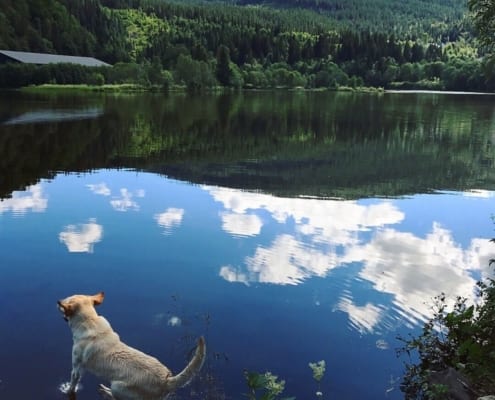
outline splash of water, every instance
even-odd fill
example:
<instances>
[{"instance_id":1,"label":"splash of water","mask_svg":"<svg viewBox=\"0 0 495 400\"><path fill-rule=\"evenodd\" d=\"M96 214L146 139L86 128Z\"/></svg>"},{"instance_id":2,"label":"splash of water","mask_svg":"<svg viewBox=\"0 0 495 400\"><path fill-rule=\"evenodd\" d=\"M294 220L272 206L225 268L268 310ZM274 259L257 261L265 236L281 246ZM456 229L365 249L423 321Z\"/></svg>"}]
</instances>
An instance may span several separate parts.
<instances>
[{"instance_id":1,"label":"splash of water","mask_svg":"<svg viewBox=\"0 0 495 400\"><path fill-rule=\"evenodd\" d=\"M65 383L61 383L58 388L61 393L67 394L69 393L70 383L71 382L63 382ZM83 387L81 384L77 384L76 389L75 387L75 392L77 392L81 391Z\"/></svg>"},{"instance_id":2,"label":"splash of water","mask_svg":"<svg viewBox=\"0 0 495 400\"><path fill-rule=\"evenodd\" d=\"M168 321L168 325L175 327L176 326L180 326L182 322L180 318L176 316L172 316Z\"/></svg>"}]
</instances>

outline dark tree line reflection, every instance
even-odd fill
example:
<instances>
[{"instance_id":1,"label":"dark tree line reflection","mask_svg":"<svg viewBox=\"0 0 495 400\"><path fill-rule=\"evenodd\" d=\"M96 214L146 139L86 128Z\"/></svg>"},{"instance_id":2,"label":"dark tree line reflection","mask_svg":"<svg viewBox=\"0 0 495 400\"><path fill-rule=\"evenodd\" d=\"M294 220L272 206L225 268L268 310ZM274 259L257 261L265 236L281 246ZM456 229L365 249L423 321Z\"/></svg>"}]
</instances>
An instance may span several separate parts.
<instances>
[{"instance_id":1,"label":"dark tree line reflection","mask_svg":"<svg viewBox=\"0 0 495 400\"><path fill-rule=\"evenodd\" d=\"M278 91L189 96L185 94L159 95L82 96L66 95L28 95L17 93L3 93L0 100L0 197L8 197L13 190L21 190L43 178L50 178L59 172L77 172L103 168L133 168L160 173L182 180L263 191L286 196L327 196L349 198L372 196L393 196L442 189L494 188L495 116L491 96L424 94L372 94Z\"/></svg>"}]
</instances>

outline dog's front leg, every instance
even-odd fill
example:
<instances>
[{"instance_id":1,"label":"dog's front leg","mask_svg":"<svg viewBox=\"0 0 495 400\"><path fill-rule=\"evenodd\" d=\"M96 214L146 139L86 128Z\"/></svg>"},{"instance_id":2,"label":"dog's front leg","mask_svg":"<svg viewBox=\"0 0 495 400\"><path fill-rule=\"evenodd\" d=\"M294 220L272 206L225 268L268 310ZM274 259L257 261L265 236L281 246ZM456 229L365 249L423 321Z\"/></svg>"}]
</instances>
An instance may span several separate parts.
<instances>
[{"instance_id":1,"label":"dog's front leg","mask_svg":"<svg viewBox=\"0 0 495 400\"><path fill-rule=\"evenodd\" d=\"M82 365L81 353L78 348L74 348L72 354L72 365L71 378L68 393L71 394L75 394L78 385L82 377L83 370Z\"/></svg>"},{"instance_id":2,"label":"dog's front leg","mask_svg":"<svg viewBox=\"0 0 495 400\"><path fill-rule=\"evenodd\" d=\"M82 371L80 367L79 366L75 367L73 365L73 368L71 372L71 379L68 393L75 393L77 386L79 383L81 379L82 375Z\"/></svg>"}]
</instances>

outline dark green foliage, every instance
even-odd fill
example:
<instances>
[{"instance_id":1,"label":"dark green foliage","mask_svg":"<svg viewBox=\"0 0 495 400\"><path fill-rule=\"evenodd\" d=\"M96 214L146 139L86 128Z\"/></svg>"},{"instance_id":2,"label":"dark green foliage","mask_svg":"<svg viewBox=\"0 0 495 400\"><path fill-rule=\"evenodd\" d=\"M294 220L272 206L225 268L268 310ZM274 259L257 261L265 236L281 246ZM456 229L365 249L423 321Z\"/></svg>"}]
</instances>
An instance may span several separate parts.
<instances>
[{"instance_id":1,"label":"dark green foliage","mask_svg":"<svg viewBox=\"0 0 495 400\"><path fill-rule=\"evenodd\" d=\"M494 33L495 35L495 2L484 0L468 0L469 9L474 13L474 23L479 32L481 41L489 50L493 51L495 48Z\"/></svg>"},{"instance_id":2,"label":"dark green foliage","mask_svg":"<svg viewBox=\"0 0 495 400\"><path fill-rule=\"evenodd\" d=\"M495 390L495 282L492 278L478 284L479 296L475 305L468 305L467 299L458 297L452 310L448 312L445 295L436 298L434 316L425 324L421 335L417 337L398 338L404 342L404 346L399 350L399 354L408 356L410 361L406 363L406 369L401 388L405 394L407 399L423 399L446 398L444 393L439 393L439 389L432 381L432 376L436 373L450 369L459 370L466 378L469 383L469 390L478 395L492 394ZM414 357L418 357L418 362L413 362Z\"/></svg>"},{"instance_id":3,"label":"dark green foliage","mask_svg":"<svg viewBox=\"0 0 495 400\"><path fill-rule=\"evenodd\" d=\"M495 86L495 76L485 74L488 64L478 59L471 27L464 15L466 8L461 0L410 1L384 0L373 2L362 0L303 0L270 2L279 8L244 6L265 1L211 2L166 2L158 0L84 0L67 2L60 0L5 0L0 11L0 48L77 55L92 55L112 64L133 62L141 66L139 71L129 68L130 75L120 81L162 85L162 70L173 71L178 80L194 90L217 85L236 87L292 87L297 86L335 88L348 85L356 86L357 79L367 86L396 87L403 85L420 88L432 84L436 87L454 90L492 90ZM426 69L426 65L433 62L444 62L439 74ZM187 77L183 67L193 71L193 76ZM113 81L104 74L105 82Z\"/></svg>"},{"instance_id":4,"label":"dark green foliage","mask_svg":"<svg viewBox=\"0 0 495 400\"><path fill-rule=\"evenodd\" d=\"M177 62L176 75L176 81L181 82L186 85L187 88L192 91L198 91L215 86L216 82L213 71L208 63L192 59L190 55L180 55Z\"/></svg>"},{"instance_id":5,"label":"dark green foliage","mask_svg":"<svg viewBox=\"0 0 495 400\"><path fill-rule=\"evenodd\" d=\"M134 63L118 63L111 67L88 67L75 64L50 64L38 66L31 64L20 64L9 63L2 65L0 63L0 88L16 88L31 85L52 84L87 84L91 85L116 84L134 83L145 86L165 86L170 87L172 83L170 76L158 65L153 63L149 64L141 65ZM213 86L210 80L210 86Z\"/></svg>"},{"instance_id":6,"label":"dark green foliage","mask_svg":"<svg viewBox=\"0 0 495 400\"><path fill-rule=\"evenodd\" d=\"M231 82L230 55L230 51L225 45L221 45L217 51L217 57L216 76L218 80L221 84L225 86L229 86Z\"/></svg>"},{"instance_id":7,"label":"dark green foliage","mask_svg":"<svg viewBox=\"0 0 495 400\"><path fill-rule=\"evenodd\" d=\"M90 56L94 54L97 42L95 36L82 26L80 22L65 6L66 2L51 0L2 0L2 5L0 13L0 43L2 49L6 49L65 54L74 54Z\"/></svg>"},{"instance_id":8,"label":"dark green foliage","mask_svg":"<svg viewBox=\"0 0 495 400\"><path fill-rule=\"evenodd\" d=\"M288 397L280 398L279 395L284 391L285 381L281 380L278 380L278 377L268 372L261 374L254 372L245 371L244 374L249 391L245 396L250 400L291 400L295 400L295 397Z\"/></svg>"}]
</instances>

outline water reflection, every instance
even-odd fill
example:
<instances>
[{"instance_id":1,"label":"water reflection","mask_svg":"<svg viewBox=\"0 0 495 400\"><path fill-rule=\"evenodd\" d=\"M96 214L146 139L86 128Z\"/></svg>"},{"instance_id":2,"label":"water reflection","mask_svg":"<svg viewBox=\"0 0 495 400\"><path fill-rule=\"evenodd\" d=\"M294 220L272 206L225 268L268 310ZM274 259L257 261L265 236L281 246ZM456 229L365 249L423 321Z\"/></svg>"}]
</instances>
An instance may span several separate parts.
<instances>
[{"instance_id":1,"label":"water reflection","mask_svg":"<svg viewBox=\"0 0 495 400\"><path fill-rule=\"evenodd\" d=\"M14 117L12 117L1 123L4 125L32 124L34 123L49 123L65 121L70 121L86 119L93 119L103 115L103 108L89 108L87 109L76 109L72 110L68 109L54 110L49 109L36 111L30 111Z\"/></svg>"},{"instance_id":2,"label":"water reflection","mask_svg":"<svg viewBox=\"0 0 495 400\"><path fill-rule=\"evenodd\" d=\"M222 351L232 352L231 363L220 372L234 399L241 391L238 374L249 362L252 369L271 368L290 382L300 381L300 368L316 356L340 361L328 365L337 398L382 398L390 375L399 376L401 366L391 353L393 336L427 317L431 298L444 291L453 296L471 294L477 277L488 274L489 243L481 236L491 237L495 181L494 110L491 99L470 96L309 93L278 92L195 96L86 96L0 98L0 121L41 109L102 109L104 114L97 118L0 125L0 199L0 226L2 290L10 298L40 298L38 311L16 321L20 332L29 332L29 326L47 326L46 307L52 307L57 290L102 290L94 285L103 282L129 313L117 313L116 319L142 346L163 350L163 331L155 342L137 334L131 321L143 319L140 304L150 304L148 322L153 321L177 337L187 335L192 314L207 312L212 316L209 334ZM10 365L31 357L29 335L19 338L23 345L0 347L0 356ZM62 371L28 371L45 385L66 373L66 361L52 353ZM171 306L173 312L165 312L171 293L179 293L190 311ZM21 364L11 369L21 383L27 374ZM1 318L12 318L18 307L7 305ZM49 328L42 336L63 340ZM14 394L18 384L8 384L8 394ZM304 399L298 387L288 392ZM355 386L356 373L363 380Z\"/></svg>"},{"instance_id":3,"label":"water reflection","mask_svg":"<svg viewBox=\"0 0 495 400\"><path fill-rule=\"evenodd\" d=\"M114 210L122 212L126 212L130 210L137 211L141 208L139 205L134 199L134 197L141 198L145 197L145 192L142 190L138 190L133 193L126 188L120 188L120 196L115 196L110 202L110 203Z\"/></svg>"},{"instance_id":4,"label":"water reflection","mask_svg":"<svg viewBox=\"0 0 495 400\"><path fill-rule=\"evenodd\" d=\"M54 171L85 171L98 168L118 167L142 169L193 182L268 192L285 196L312 196L354 199L363 197L390 196L428 192L433 189L458 190L494 186L494 160L493 131L495 116L491 99L478 96L452 96L429 94L403 96L399 94L297 93L274 92L194 96L172 95L167 97L150 95L117 97L101 95L48 97L18 94L0 97L0 120L9 120L21 114L51 109L84 114L98 109L98 118L37 120L32 118L28 123L0 126L0 197L7 197L12 191L37 182L41 178L52 178Z\"/></svg>"},{"instance_id":5,"label":"water reflection","mask_svg":"<svg viewBox=\"0 0 495 400\"><path fill-rule=\"evenodd\" d=\"M314 242L325 243L331 243L337 245L347 245L356 241L356 232L368 230L373 227L379 227L400 222L404 218L404 214L395 207L390 201L384 200L374 204L364 205L354 201L346 201L299 198L287 198L277 197L265 194L224 188L203 186L203 190L207 191L216 201L222 203L224 208L230 213L237 215L254 215L263 211L268 212L273 219L279 223L286 223L293 220L296 225L296 231L303 235L311 236ZM235 228L242 231L242 227Z\"/></svg>"},{"instance_id":6,"label":"water reflection","mask_svg":"<svg viewBox=\"0 0 495 400\"><path fill-rule=\"evenodd\" d=\"M96 219L91 219L86 223L66 226L63 231L59 235L59 240L66 245L69 252L74 253L92 253L93 251L94 244L100 242L103 236L103 229L102 225L96 223Z\"/></svg>"},{"instance_id":7,"label":"water reflection","mask_svg":"<svg viewBox=\"0 0 495 400\"><path fill-rule=\"evenodd\" d=\"M495 192L490 191L486 190L476 189L477 190L472 190L464 192L463 195L467 197L484 198L490 198L495 197Z\"/></svg>"},{"instance_id":8,"label":"water reflection","mask_svg":"<svg viewBox=\"0 0 495 400\"><path fill-rule=\"evenodd\" d=\"M92 192L97 195L108 197L112 196L109 202L112 207L115 211L123 212L132 211L139 211L140 207L138 203L135 199L144 198L146 193L144 189L139 189L132 191L124 187L119 190L119 195L112 195L112 191L105 182L94 184L87 184L86 187Z\"/></svg>"},{"instance_id":9,"label":"water reflection","mask_svg":"<svg viewBox=\"0 0 495 400\"><path fill-rule=\"evenodd\" d=\"M180 226L184 213L184 209L174 208L168 208L165 212L157 214L156 213L154 217L160 227L164 228L164 234L170 234L173 228Z\"/></svg>"},{"instance_id":10,"label":"water reflection","mask_svg":"<svg viewBox=\"0 0 495 400\"><path fill-rule=\"evenodd\" d=\"M16 215L23 215L30 211L33 212L43 212L47 209L48 203L48 199L44 197L42 184L37 184L28 187L25 191L14 191L11 196L11 198L5 199L0 199L0 215L9 211Z\"/></svg>"},{"instance_id":11,"label":"water reflection","mask_svg":"<svg viewBox=\"0 0 495 400\"><path fill-rule=\"evenodd\" d=\"M353 246L347 250L341 261L345 263L352 262L360 262L364 266L358 276L372 283L375 290L393 295L392 303L400 313L414 325L431 314L429 300L443 292L452 300L457 296L472 298L476 282L469 270L481 270L483 265L488 265L490 246L489 240L473 239L469 248L465 249L453 240L451 232L434 223L431 231L423 239L409 232L402 232L392 229L387 229L376 232L368 243Z\"/></svg>"},{"instance_id":12,"label":"water reflection","mask_svg":"<svg viewBox=\"0 0 495 400\"><path fill-rule=\"evenodd\" d=\"M294 198L280 198L264 194L206 186L202 189L207 191L215 201L222 203L226 212L221 214L223 222L222 227L228 233L257 235L261 232L262 220L259 215L268 212L271 219L280 224L294 225L293 232L279 235L267 246L259 246L252 256L246 257L243 268L236 266L226 265L221 268L220 275L225 279L232 282L237 281L245 283L254 282L281 284L297 284L312 276L324 276L332 269L339 265L340 253L347 247L359 243L358 233L400 222L405 216L389 201L381 201L375 204L364 205L354 201L346 201ZM229 224L225 224L225 215L229 216ZM251 222L246 230L246 219Z\"/></svg>"},{"instance_id":13,"label":"water reflection","mask_svg":"<svg viewBox=\"0 0 495 400\"><path fill-rule=\"evenodd\" d=\"M250 214L244 214L228 212L224 212L220 214L222 221L222 226L223 230L235 236L255 236L259 234L261 230L263 223L260 217L256 215Z\"/></svg>"},{"instance_id":14,"label":"water reflection","mask_svg":"<svg viewBox=\"0 0 495 400\"><path fill-rule=\"evenodd\" d=\"M460 296L471 298L474 293L476 282L473 272L485 273L492 249L488 239L473 238L466 249L454 240L452 232L433 221L430 231L423 237L411 232L403 231L398 227L408 216L399 208L400 201L378 200L371 202L344 201L324 199L280 198L268 195L223 188L203 186L203 190L207 191L216 202L220 202L225 210L221 214L223 231L235 235L250 233L256 236L263 228L261 214L268 224L268 218L278 224L285 233L276 235L269 244L259 244L251 255L245 257L241 265L222 265L218 274L227 281L246 284L257 283L284 285L297 285L310 278L328 276L332 270L355 264L362 266L356 278L370 283L375 292L390 296L386 305L379 302L356 303L351 292L343 292L335 309L349 314L350 325L362 333L393 328L396 319L414 326L431 315L430 300L443 292L451 299ZM255 229L249 230L243 222L248 216L256 220ZM241 217L239 225L235 225L236 219L230 217L229 224L225 224L225 215ZM491 197L493 192L481 192L483 197ZM477 192L468 192L467 197Z\"/></svg>"},{"instance_id":15,"label":"water reflection","mask_svg":"<svg viewBox=\"0 0 495 400\"><path fill-rule=\"evenodd\" d=\"M108 187L106 183L102 182L103 183L95 184L90 184L86 185L92 192L98 195L106 196L110 196L111 195L111 191Z\"/></svg>"},{"instance_id":16,"label":"water reflection","mask_svg":"<svg viewBox=\"0 0 495 400\"><path fill-rule=\"evenodd\" d=\"M369 302L361 306L354 304L351 296L343 296L339 302L335 309L344 312L348 314L350 326L362 334L367 334L374 333L379 324L383 322L383 317L386 312L386 307L375 305Z\"/></svg>"}]
</instances>

